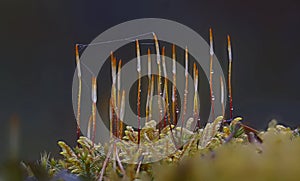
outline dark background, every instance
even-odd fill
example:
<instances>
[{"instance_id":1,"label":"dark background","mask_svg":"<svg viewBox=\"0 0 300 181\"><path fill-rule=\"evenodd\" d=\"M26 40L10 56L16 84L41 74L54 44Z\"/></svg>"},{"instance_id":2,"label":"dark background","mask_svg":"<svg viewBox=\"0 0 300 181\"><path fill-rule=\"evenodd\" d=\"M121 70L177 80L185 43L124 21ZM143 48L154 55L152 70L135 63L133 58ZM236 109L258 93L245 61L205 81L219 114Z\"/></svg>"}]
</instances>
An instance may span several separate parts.
<instances>
[{"instance_id":1,"label":"dark background","mask_svg":"<svg viewBox=\"0 0 300 181\"><path fill-rule=\"evenodd\" d=\"M220 60L227 60L226 45L226 37L228 33L232 36L234 61L233 68L233 83L234 113L244 117L246 123L259 129L265 129L269 121L274 117L280 122L293 127L299 125L298 110L300 103L300 97L298 93L300 89L300 61L298 57L300 34L300 18L299 3L295 1L248 1L231 0L218 1L182 0L132 1L128 0L90 1L68 0L60 1L38 0L25 1L13 0L2 0L0 8L0 38L1 42L0 91L0 161L5 160L9 155L9 121L14 114L20 118L20 158L27 160L37 159L42 151L46 150L54 154L58 154L57 140L64 140L71 144L75 144L76 130L75 120L72 107L71 93L72 80L75 67L74 52L74 43L89 43L100 33L113 26L128 20L151 17L170 19L186 25L194 30L207 40L209 27L214 28L215 42L215 52Z\"/></svg>"}]
</instances>

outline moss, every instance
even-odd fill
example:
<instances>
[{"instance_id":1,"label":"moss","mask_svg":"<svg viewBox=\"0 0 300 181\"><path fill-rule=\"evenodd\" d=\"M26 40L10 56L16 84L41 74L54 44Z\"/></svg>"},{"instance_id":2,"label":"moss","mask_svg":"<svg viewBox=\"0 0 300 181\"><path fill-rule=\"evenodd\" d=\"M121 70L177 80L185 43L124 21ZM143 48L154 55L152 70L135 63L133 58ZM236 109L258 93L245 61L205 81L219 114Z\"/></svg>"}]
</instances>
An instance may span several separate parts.
<instances>
[{"instance_id":1,"label":"moss","mask_svg":"<svg viewBox=\"0 0 300 181\"><path fill-rule=\"evenodd\" d=\"M275 123L270 123L268 130L255 133L247 131L246 127L241 126L241 118L237 118L229 124L222 123L222 117L218 117L212 124L207 124L205 128L192 133L188 132L185 134L190 134L188 141L184 146L165 158L153 163L139 164L127 164L122 162L127 158L132 158L135 156L123 154L127 151L127 154L136 154L137 159L142 159L138 155L131 150L121 151L117 152L121 163L106 159L107 153L113 150L109 145L105 146L94 144L86 137L80 137L78 141L79 147L71 148L65 143L61 141L58 143L62 151L63 159L59 160L51 159L45 154L38 163L48 173L49 177L53 177L63 171L67 174L71 174L80 180L99 180L100 177L106 180L210 180L298 180L300 157L300 139L298 129L294 130ZM150 137L154 142L159 142L161 138L156 138L156 134L155 129L148 129L147 124L142 132L146 132L149 138L144 138L140 141L148 142ZM136 140L136 133L129 128L124 139L129 144ZM165 149L159 143L156 149ZM163 136L170 134L170 130L166 130ZM129 131L132 138L128 136ZM31 175L35 175L34 171ZM105 168L102 167L106 164Z\"/></svg>"}]
</instances>

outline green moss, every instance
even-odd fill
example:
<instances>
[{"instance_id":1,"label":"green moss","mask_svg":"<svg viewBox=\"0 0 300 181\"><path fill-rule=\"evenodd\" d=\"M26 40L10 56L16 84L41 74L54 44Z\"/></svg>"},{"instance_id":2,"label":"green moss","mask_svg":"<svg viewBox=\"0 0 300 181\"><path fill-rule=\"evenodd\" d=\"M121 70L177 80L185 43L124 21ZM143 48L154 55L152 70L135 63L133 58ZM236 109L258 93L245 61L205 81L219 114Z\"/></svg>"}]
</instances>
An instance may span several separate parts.
<instances>
[{"instance_id":1,"label":"green moss","mask_svg":"<svg viewBox=\"0 0 300 181\"><path fill-rule=\"evenodd\" d=\"M61 147L63 159L59 160L50 159L47 155L43 155L39 163L42 168L48 172L49 177L53 177L63 169L83 180L98 180L103 171L103 180L207 180L298 180L300 157L300 144L299 129L294 130L271 122L267 130L255 133L247 131L243 126L239 126L241 118L237 118L228 125L223 124L221 128L222 121L222 117L218 117L213 123L207 124L205 128L201 129L194 133L187 132L185 136L189 138L187 143L183 147L167 157L153 163L141 164L138 170L139 164L132 164L120 163L106 159L107 152L114 150L108 146L94 145L87 137L80 137L78 141L79 147L71 148L65 143L61 141L57 144ZM137 134L132 129L128 128L127 134L124 138L128 144L134 143ZM151 129L146 125L143 131L148 134L152 141L159 142L161 138L156 137L155 129ZM141 159L137 154L127 148L118 152L121 162L126 161L125 151L129 154L136 154L137 159ZM171 130L167 130L161 136L163 137L169 134ZM144 138L140 141L149 141L149 138ZM128 158L134 158L134 155L127 155ZM107 165L106 168L102 168L106 161ZM158 144L158 150L161 145Z\"/></svg>"}]
</instances>

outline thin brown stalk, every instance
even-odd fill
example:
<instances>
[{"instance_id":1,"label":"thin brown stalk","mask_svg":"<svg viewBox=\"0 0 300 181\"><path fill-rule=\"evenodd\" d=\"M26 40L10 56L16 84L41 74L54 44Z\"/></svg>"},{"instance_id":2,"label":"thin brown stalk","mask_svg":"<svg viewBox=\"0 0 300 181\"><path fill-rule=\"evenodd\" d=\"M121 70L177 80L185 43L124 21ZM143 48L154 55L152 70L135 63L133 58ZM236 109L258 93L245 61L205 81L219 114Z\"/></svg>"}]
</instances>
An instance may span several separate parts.
<instances>
[{"instance_id":1,"label":"thin brown stalk","mask_svg":"<svg viewBox=\"0 0 300 181\"><path fill-rule=\"evenodd\" d=\"M210 72L209 77L210 91L211 105L212 117L213 121L215 117L214 108L214 100L213 85L212 86L213 82L213 58L214 54L213 45L213 35L211 27L209 30L210 44Z\"/></svg>"},{"instance_id":2,"label":"thin brown stalk","mask_svg":"<svg viewBox=\"0 0 300 181\"><path fill-rule=\"evenodd\" d=\"M163 94L163 97L165 101L165 111L164 110L165 114L162 116L164 117L163 128L165 128L167 124L167 120L168 112L166 112L168 107L168 102L167 104L166 100L168 100L168 96L167 81L168 78L166 69L165 56L165 47L162 47L162 63L164 78Z\"/></svg>"},{"instance_id":3,"label":"thin brown stalk","mask_svg":"<svg viewBox=\"0 0 300 181\"><path fill-rule=\"evenodd\" d=\"M225 115L225 111L224 96L224 85L222 76L220 76L220 80L221 90L221 99L222 113L223 119Z\"/></svg>"},{"instance_id":4,"label":"thin brown stalk","mask_svg":"<svg viewBox=\"0 0 300 181\"><path fill-rule=\"evenodd\" d=\"M180 135L182 139L183 130L185 119L185 117L187 109L187 104L188 88L188 50L186 46L185 53L185 84L184 99L183 111L182 115L181 124L181 130Z\"/></svg>"},{"instance_id":5,"label":"thin brown stalk","mask_svg":"<svg viewBox=\"0 0 300 181\"><path fill-rule=\"evenodd\" d=\"M97 86L96 77L92 77L92 112L93 128L93 132L92 141L94 145L96 133L96 110L97 94Z\"/></svg>"},{"instance_id":6,"label":"thin brown stalk","mask_svg":"<svg viewBox=\"0 0 300 181\"><path fill-rule=\"evenodd\" d=\"M168 86L168 77L166 68L165 57L165 47L163 47L162 50L162 63L164 75L164 93L165 107L164 124L164 129L167 125L167 121L168 121L168 125L171 133L171 137L174 144L177 147L173 133L173 130L171 120L169 108L169 103Z\"/></svg>"},{"instance_id":7,"label":"thin brown stalk","mask_svg":"<svg viewBox=\"0 0 300 181\"><path fill-rule=\"evenodd\" d=\"M117 93L118 99L118 101L117 104L118 102L117 106L120 107L120 92L121 88L120 90L121 86L121 72L122 60L120 59L118 63L118 68L117 81L117 85L118 95Z\"/></svg>"},{"instance_id":8,"label":"thin brown stalk","mask_svg":"<svg viewBox=\"0 0 300 181\"><path fill-rule=\"evenodd\" d=\"M230 110L230 119L234 118L233 117L233 110L232 95L232 87L231 82L232 66L232 57L231 42L229 34L227 37L228 45L228 56L229 60L228 75L228 86L229 94Z\"/></svg>"},{"instance_id":9,"label":"thin brown stalk","mask_svg":"<svg viewBox=\"0 0 300 181\"><path fill-rule=\"evenodd\" d=\"M114 146L112 145L111 145L109 150L106 156L106 159L104 160L100 174L99 180L97 181L102 181L103 179L104 173L110 158L110 156L113 150Z\"/></svg>"},{"instance_id":10,"label":"thin brown stalk","mask_svg":"<svg viewBox=\"0 0 300 181\"><path fill-rule=\"evenodd\" d=\"M93 118L92 114L89 118L87 130L87 138L91 139L91 135L92 125Z\"/></svg>"},{"instance_id":11,"label":"thin brown stalk","mask_svg":"<svg viewBox=\"0 0 300 181\"><path fill-rule=\"evenodd\" d=\"M118 151L118 147L115 151L116 157L117 162L121 171L124 176L126 175L126 172L123 166L118 154L119 154Z\"/></svg>"},{"instance_id":12,"label":"thin brown stalk","mask_svg":"<svg viewBox=\"0 0 300 181\"><path fill-rule=\"evenodd\" d=\"M78 83L78 87L77 104L77 114L76 118L77 122L77 139L79 139L81 131L80 130L80 119L81 105L82 83L81 75L80 60L79 55L78 44L76 44L75 47L76 60L77 68Z\"/></svg>"},{"instance_id":13,"label":"thin brown stalk","mask_svg":"<svg viewBox=\"0 0 300 181\"><path fill-rule=\"evenodd\" d=\"M149 106L150 102L149 104L151 93L151 53L149 47L148 49L148 53L147 51L148 55L148 85L146 105L146 122L150 121L149 120L149 108L150 110Z\"/></svg>"},{"instance_id":14,"label":"thin brown stalk","mask_svg":"<svg viewBox=\"0 0 300 181\"><path fill-rule=\"evenodd\" d=\"M192 117L194 117L194 121L197 121L197 125L199 128L200 124L198 118L199 114L198 109L198 70L195 63L194 64L194 108L193 112L194 116Z\"/></svg>"},{"instance_id":15,"label":"thin brown stalk","mask_svg":"<svg viewBox=\"0 0 300 181\"><path fill-rule=\"evenodd\" d=\"M153 119L152 118L152 106L153 100L154 86L154 75L152 75L151 78L151 88L150 92L149 105L149 120Z\"/></svg>"},{"instance_id":16,"label":"thin brown stalk","mask_svg":"<svg viewBox=\"0 0 300 181\"><path fill-rule=\"evenodd\" d=\"M153 33L153 36L155 41L156 53L157 57L158 73L158 85L157 83L158 89L157 87L158 94L161 98L162 95L161 88L162 83L161 78L161 59L160 55L159 44L156 34ZM159 134L161 130L161 122L163 115L162 117L163 112L161 103L161 99L159 97L158 99L159 115L159 124L158 122Z\"/></svg>"},{"instance_id":17,"label":"thin brown stalk","mask_svg":"<svg viewBox=\"0 0 300 181\"><path fill-rule=\"evenodd\" d=\"M173 76L173 80L172 97L172 112L173 124L176 125L177 125L177 99L176 88L177 90L176 85L177 87L176 82L176 53L175 46L173 43L172 50L172 57L173 65L172 70Z\"/></svg>"},{"instance_id":18,"label":"thin brown stalk","mask_svg":"<svg viewBox=\"0 0 300 181\"><path fill-rule=\"evenodd\" d=\"M140 170L141 165L144 158L143 154L142 156L139 157L137 168L136 173L136 175L134 176L138 177Z\"/></svg>"},{"instance_id":19,"label":"thin brown stalk","mask_svg":"<svg viewBox=\"0 0 300 181\"><path fill-rule=\"evenodd\" d=\"M114 118L113 114L114 108L113 107L112 98L110 98L110 108L109 106L110 110L109 108L110 113L109 111L110 115L109 113L110 119L110 125L109 123L110 127L110 138L114 137L113 136L113 116Z\"/></svg>"},{"instance_id":20,"label":"thin brown stalk","mask_svg":"<svg viewBox=\"0 0 300 181\"><path fill-rule=\"evenodd\" d=\"M119 133L121 139L123 136L123 125L125 110L125 90L123 90L122 93L121 103L120 110L120 130L119 128L120 134Z\"/></svg>"},{"instance_id":21,"label":"thin brown stalk","mask_svg":"<svg viewBox=\"0 0 300 181\"><path fill-rule=\"evenodd\" d=\"M120 138L119 136L120 132L120 128L122 123L120 120L120 115L121 93L121 89L120 91L121 85L121 71L122 61L120 58L118 65L117 83L117 103L118 111L117 116L118 114L116 121L116 137Z\"/></svg>"},{"instance_id":22,"label":"thin brown stalk","mask_svg":"<svg viewBox=\"0 0 300 181\"><path fill-rule=\"evenodd\" d=\"M111 55L111 63L112 79L112 91L111 89L112 106L113 110L112 111L112 126L111 124L112 130L112 134L115 135L116 135L115 130L116 132L115 126L116 118L117 120L116 114L118 113L117 109L118 109L117 105L116 90L116 83L117 79L116 72L116 56L115 58L112 52Z\"/></svg>"},{"instance_id":23,"label":"thin brown stalk","mask_svg":"<svg viewBox=\"0 0 300 181\"><path fill-rule=\"evenodd\" d=\"M140 137L141 125L140 120L141 122L141 101L140 103L141 99L141 66L140 49L138 40L136 40L136 44L137 60L137 64L138 80L138 88L137 92L138 90L137 101L137 110L138 116L137 114L138 122L138 144L140 144Z\"/></svg>"}]
</instances>

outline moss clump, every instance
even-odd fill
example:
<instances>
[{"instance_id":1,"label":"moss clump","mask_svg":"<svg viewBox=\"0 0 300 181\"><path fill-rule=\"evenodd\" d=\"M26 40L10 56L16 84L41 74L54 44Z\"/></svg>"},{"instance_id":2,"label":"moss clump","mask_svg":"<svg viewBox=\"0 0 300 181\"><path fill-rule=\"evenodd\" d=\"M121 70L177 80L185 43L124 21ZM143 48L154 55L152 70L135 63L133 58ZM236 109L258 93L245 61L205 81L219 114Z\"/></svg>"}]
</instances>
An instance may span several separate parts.
<instances>
[{"instance_id":1,"label":"moss clump","mask_svg":"<svg viewBox=\"0 0 300 181\"><path fill-rule=\"evenodd\" d=\"M186 144L168 156L158 161L151 163L145 163L141 164L143 159L150 159L152 155L140 157L137 153L137 164L124 163L126 160L125 152L129 154L134 154L134 152L128 148L113 147L108 144L103 146L94 144L86 137L80 137L78 140L79 146L72 149L65 143L61 141L58 143L62 150L63 159L59 160L51 159L47 156L43 156L36 166L39 165L46 171L48 178L53 178L62 179L71 178L74 180L154 180L262 180L297 180L300 169L300 133L298 129L292 130L290 128L274 123L269 123L269 128L265 131L257 132L253 129L246 126L241 123L241 118L237 118L229 123L224 123L222 117L218 117L214 122L207 124L204 129L200 129L194 132L185 131L185 137L189 138ZM143 139L140 141L149 141L158 142L161 138L170 135L170 129L162 133L161 137L156 139L156 134L155 130L150 131L146 124L143 132L147 130L147 135L153 139ZM129 144L134 142L136 133L133 129L128 128L124 140ZM31 165L24 165L30 176L37 177L33 170ZM112 152L118 154L116 161L105 156L113 155ZM162 149L163 146L158 144L156 149ZM136 158L132 155L126 155L131 158ZM117 148L120 151L114 152Z\"/></svg>"}]
</instances>

